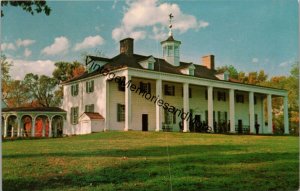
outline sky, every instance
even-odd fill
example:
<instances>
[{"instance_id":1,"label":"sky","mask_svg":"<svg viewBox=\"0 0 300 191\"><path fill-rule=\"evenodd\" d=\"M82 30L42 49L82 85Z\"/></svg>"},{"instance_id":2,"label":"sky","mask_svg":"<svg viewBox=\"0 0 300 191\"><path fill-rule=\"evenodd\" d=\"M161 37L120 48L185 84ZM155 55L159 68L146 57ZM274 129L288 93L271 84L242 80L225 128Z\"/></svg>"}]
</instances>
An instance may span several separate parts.
<instances>
[{"instance_id":1,"label":"sky","mask_svg":"<svg viewBox=\"0 0 300 191\"><path fill-rule=\"evenodd\" d=\"M32 15L16 7L3 7L4 16L1 20L1 52L6 55L9 61L14 62L10 73L14 79L23 79L26 73L42 74L51 76L55 62L64 61L78 61L83 62L84 55L102 55L106 57L113 57L119 53L119 41L128 37L134 38L134 53L162 57L162 52L160 42L168 37L168 16L171 12L174 16L173 23L173 34L175 39L181 41L180 54L181 61L201 64L200 57L210 54L215 55L215 66L233 65L240 71L248 72L263 70L270 76L283 75L289 75L292 66L298 59L298 0L217 0L183 1L133 0L121 1L109 1L46 1L52 10L50 15L40 14Z\"/></svg>"}]
</instances>

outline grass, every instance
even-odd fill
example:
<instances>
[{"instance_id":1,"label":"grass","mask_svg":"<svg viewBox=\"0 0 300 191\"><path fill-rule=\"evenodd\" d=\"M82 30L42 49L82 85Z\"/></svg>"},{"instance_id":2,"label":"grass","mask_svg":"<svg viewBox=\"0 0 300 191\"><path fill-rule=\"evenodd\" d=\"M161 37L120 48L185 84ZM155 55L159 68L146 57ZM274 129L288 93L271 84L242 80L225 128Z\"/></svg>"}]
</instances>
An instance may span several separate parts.
<instances>
[{"instance_id":1,"label":"grass","mask_svg":"<svg viewBox=\"0 0 300 191\"><path fill-rule=\"evenodd\" d=\"M51 139L23 140L7 141L3 143L3 184L4 190L64 190L72 191L83 190L138 190L176 190L180 191L197 190L226 190L230 191L239 190L289 190L297 190L299 180L298 137L284 136L251 136L185 133L127 132L106 132L88 135Z\"/></svg>"}]
</instances>

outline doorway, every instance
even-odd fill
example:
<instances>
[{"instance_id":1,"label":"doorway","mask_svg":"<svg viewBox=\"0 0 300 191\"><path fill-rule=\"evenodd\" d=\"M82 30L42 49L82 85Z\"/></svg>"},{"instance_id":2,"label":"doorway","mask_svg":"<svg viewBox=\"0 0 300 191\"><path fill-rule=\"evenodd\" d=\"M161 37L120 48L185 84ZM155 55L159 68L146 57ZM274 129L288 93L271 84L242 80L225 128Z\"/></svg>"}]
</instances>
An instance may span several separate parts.
<instances>
[{"instance_id":1,"label":"doorway","mask_svg":"<svg viewBox=\"0 0 300 191\"><path fill-rule=\"evenodd\" d=\"M142 114L142 131L148 131L148 114Z\"/></svg>"}]
</instances>

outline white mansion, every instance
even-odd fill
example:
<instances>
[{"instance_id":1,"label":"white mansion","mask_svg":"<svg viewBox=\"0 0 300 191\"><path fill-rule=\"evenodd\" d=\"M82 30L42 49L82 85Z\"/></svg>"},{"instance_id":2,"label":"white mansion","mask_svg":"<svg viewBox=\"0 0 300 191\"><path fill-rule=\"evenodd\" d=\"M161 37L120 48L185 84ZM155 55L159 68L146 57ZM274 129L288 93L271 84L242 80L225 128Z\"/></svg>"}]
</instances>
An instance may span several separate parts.
<instances>
[{"instance_id":1,"label":"white mansion","mask_svg":"<svg viewBox=\"0 0 300 191\"><path fill-rule=\"evenodd\" d=\"M163 58L156 58L150 55L139 55L134 53L134 41L131 37L120 41L120 53L112 58L88 56L86 62L88 70L82 75L63 83L64 96L62 109L67 111L66 123L62 132L67 135L82 134L111 130L124 130L163 131L161 130L177 131L181 129L185 132L191 131L196 128L197 124L206 124L216 132L226 132L235 133L239 131L254 134L259 124L259 134L269 134L273 133L272 112L272 97L284 97L284 133L289 134L287 90L278 89L238 83L232 80L227 72L220 74L216 73L213 55L203 56L201 64L188 63L180 61L180 46L181 42L174 39L171 33L167 40L161 42L163 53ZM267 113L264 112L264 99L267 103ZM121 82L125 78L125 84Z\"/></svg>"}]
</instances>

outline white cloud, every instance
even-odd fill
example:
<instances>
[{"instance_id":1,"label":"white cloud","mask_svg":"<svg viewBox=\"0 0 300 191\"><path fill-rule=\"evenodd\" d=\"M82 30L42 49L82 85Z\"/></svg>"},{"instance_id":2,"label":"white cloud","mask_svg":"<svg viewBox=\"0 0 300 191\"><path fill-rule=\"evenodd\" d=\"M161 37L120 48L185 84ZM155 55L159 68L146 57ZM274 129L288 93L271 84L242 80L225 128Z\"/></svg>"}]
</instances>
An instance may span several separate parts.
<instances>
[{"instance_id":1,"label":"white cloud","mask_svg":"<svg viewBox=\"0 0 300 191\"><path fill-rule=\"evenodd\" d=\"M52 76L52 72L54 71L55 67L54 62L50 60L34 60L36 61L20 60L8 59L8 61L12 61L13 63L13 65L10 71L10 74L12 78L18 80L22 80L25 76L28 73L32 73L42 75Z\"/></svg>"},{"instance_id":2,"label":"white cloud","mask_svg":"<svg viewBox=\"0 0 300 191\"><path fill-rule=\"evenodd\" d=\"M253 58L252 61L254 63L258 63L259 59L257 58Z\"/></svg>"},{"instance_id":3,"label":"white cloud","mask_svg":"<svg viewBox=\"0 0 300 191\"><path fill-rule=\"evenodd\" d=\"M293 61L289 60L290 61L285 61L279 64L279 67L285 67L293 63Z\"/></svg>"},{"instance_id":4,"label":"white cloud","mask_svg":"<svg viewBox=\"0 0 300 191\"><path fill-rule=\"evenodd\" d=\"M32 53L32 51L31 51L27 48L25 48L24 52L24 56L27 57L29 57Z\"/></svg>"},{"instance_id":5,"label":"white cloud","mask_svg":"<svg viewBox=\"0 0 300 191\"><path fill-rule=\"evenodd\" d=\"M14 44L12 43L2 43L1 46L1 51L10 50L16 50L16 48Z\"/></svg>"},{"instance_id":6,"label":"white cloud","mask_svg":"<svg viewBox=\"0 0 300 191\"><path fill-rule=\"evenodd\" d=\"M141 39L148 37L153 38L159 38L161 37L160 33L157 29L164 27L166 34L169 23L168 16L170 12L174 15L173 28L176 31L183 33L191 29L198 30L206 27L210 24L206 21L198 20L195 16L182 13L179 6L177 4L165 3L160 4L155 0L150 0L144 1L141 0L137 1L127 1L127 7L124 8L125 12L121 23L119 27L114 28L112 32L112 38L117 41L123 38L128 37L137 37L136 40ZM150 32L146 32L146 28L150 28L153 34L149 34Z\"/></svg>"},{"instance_id":7,"label":"white cloud","mask_svg":"<svg viewBox=\"0 0 300 191\"><path fill-rule=\"evenodd\" d=\"M41 52L42 54L51 55L63 54L67 53L67 52L69 48L69 41L66 37L62 36L60 37L58 37L54 39L54 43L51 45L44 48Z\"/></svg>"},{"instance_id":8,"label":"white cloud","mask_svg":"<svg viewBox=\"0 0 300 191\"><path fill-rule=\"evenodd\" d=\"M21 40L23 39L19 39L16 41L16 45L19 47L24 46L22 47L26 47L30 45L35 43L36 41L35 40L27 39Z\"/></svg>"},{"instance_id":9,"label":"white cloud","mask_svg":"<svg viewBox=\"0 0 300 191\"><path fill-rule=\"evenodd\" d=\"M96 46L101 45L104 43L104 39L99 35L95 36L89 36L85 38L82 42L76 44L74 48L75 52L76 51L84 49L96 47Z\"/></svg>"}]
</instances>

